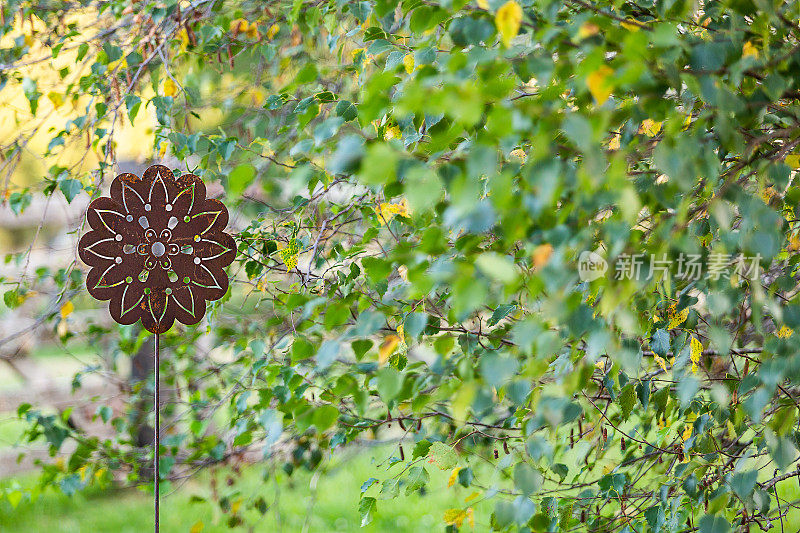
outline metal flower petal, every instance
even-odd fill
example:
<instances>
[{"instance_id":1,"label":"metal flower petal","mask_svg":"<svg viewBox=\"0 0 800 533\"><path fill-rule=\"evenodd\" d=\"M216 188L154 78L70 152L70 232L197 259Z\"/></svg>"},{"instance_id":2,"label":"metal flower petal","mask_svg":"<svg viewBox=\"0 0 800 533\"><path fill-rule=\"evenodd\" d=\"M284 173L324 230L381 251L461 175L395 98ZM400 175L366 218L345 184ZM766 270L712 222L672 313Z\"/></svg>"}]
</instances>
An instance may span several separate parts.
<instances>
[{"instance_id":1,"label":"metal flower petal","mask_svg":"<svg viewBox=\"0 0 800 533\"><path fill-rule=\"evenodd\" d=\"M176 177L166 166L154 165L147 169L141 178L129 173L118 175L111 184L110 197L96 198L87 210L87 220L91 230L82 237L79 244L79 256L90 268L86 281L88 292L97 299L110 301L110 312L114 320L122 324L132 324L139 320L148 331L155 333L167 331L176 320L187 325L198 323L205 313L207 301L220 299L228 289L228 279L224 269L235 259L236 247L233 238L223 231L228 221L227 209L220 201L205 198L206 188L198 176L187 174Z\"/></svg>"}]
</instances>

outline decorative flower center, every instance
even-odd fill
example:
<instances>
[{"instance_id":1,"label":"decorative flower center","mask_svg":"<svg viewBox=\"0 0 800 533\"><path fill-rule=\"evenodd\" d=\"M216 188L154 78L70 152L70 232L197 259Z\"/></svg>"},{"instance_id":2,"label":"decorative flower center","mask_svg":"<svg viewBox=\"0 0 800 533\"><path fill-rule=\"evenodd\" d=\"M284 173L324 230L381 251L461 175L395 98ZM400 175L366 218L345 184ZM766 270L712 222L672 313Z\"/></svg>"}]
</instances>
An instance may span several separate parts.
<instances>
[{"instance_id":1,"label":"decorative flower center","mask_svg":"<svg viewBox=\"0 0 800 533\"><path fill-rule=\"evenodd\" d=\"M151 252L154 256L159 257L165 254L166 250L166 249L165 245L161 242L157 241L153 243L151 248Z\"/></svg>"}]
</instances>

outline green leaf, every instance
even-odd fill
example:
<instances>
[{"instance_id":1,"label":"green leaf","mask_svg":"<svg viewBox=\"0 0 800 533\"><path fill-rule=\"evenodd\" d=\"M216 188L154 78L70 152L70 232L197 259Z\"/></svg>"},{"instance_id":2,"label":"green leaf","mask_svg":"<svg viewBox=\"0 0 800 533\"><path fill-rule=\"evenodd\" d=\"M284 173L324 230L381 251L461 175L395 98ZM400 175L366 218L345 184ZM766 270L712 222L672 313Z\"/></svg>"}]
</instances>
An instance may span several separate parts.
<instances>
[{"instance_id":1,"label":"green leaf","mask_svg":"<svg viewBox=\"0 0 800 533\"><path fill-rule=\"evenodd\" d=\"M235 167L230 173L228 177L228 191L231 196L235 197L239 197L252 182L256 174L255 168L249 164L242 164Z\"/></svg>"},{"instance_id":2,"label":"green leaf","mask_svg":"<svg viewBox=\"0 0 800 533\"><path fill-rule=\"evenodd\" d=\"M425 313L421 313L410 313L404 317L404 331L407 336L411 338L416 338L421 335L428 322L428 315Z\"/></svg>"},{"instance_id":3,"label":"green leaf","mask_svg":"<svg viewBox=\"0 0 800 533\"><path fill-rule=\"evenodd\" d=\"M487 252L480 255L476 258L475 263L479 270L484 274L494 280L503 283L512 283L517 277L517 271L512 260L508 257L492 252Z\"/></svg>"},{"instance_id":4,"label":"green leaf","mask_svg":"<svg viewBox=\"0 0 800 533\"><path fill-rule=\"evenodd\" d=\"M399 392L400 392L402 383L402 376L400 372L394 368L390 367L385 367L378 372L376 379L378 392L382 400L387 403L396 397Z\"/></svg>"},{"instance_id":5,"label":"green leaf","mask_svg":"<svg viewBox=\"0 0 800 533\"><path fill-rule=\"evenodd\" d=\"M698 522L699 530L700 533L730 533L732 529L729 522L722 516L717 515L715 516L707 515L701 517Z\"/></svg>"},{"instance_id":6,"label":"green leaf","mask_svg":"<svg viewBox=\"0 0 800 533\"><path fill-rule=\"evenodd\" d=\"M278 441L283 431L283 414L273 409L267 409L259 416L259 422L266 432L262 441L265 455L268 453L272 445Z\"/></svg>"},{"instance_id":7,"label":"green leaf","mask_svg":"<svg viewBox=\"0 0 800 533\"><path fill-rule=\"evenodd\" d=\"M133 124L137 115L141 106L141 100L138 96L131 94L125 95L125 104L127 111L129 119Z\"/></svg>"},{"instance_id":8,"label":"green leaf","mask_svg":"<svg viewBox=\"0 0 800 533\"><path fill-rule=\"evenodd\" d=\"M59 188L62 192L69 203L84 189L80 181L73 179L64 179L59 184Z\"/></svg>"},{"instance_id":9,"label":"green leaf","mask_svg":"<svg viewBox=\"0 0 800 533\"><path fill-rule=\"evenodd\" d=\"M24 212L27 207L31 204L32 200L32 195L26 191L24 192L13 192L9 197L8 202L11 209L15 215L19 215Z\"/></svg>"},{"instance_id":10,"label":"green leaf","mask_svg":"<svg viewBox=\"0 0 800 533\"><path fill-rule=\"evenodd\" d=\"M734 473L731 478L730 485L736 495L743 499L747 498L753 492L758 476L758 470L751 470L747 471Z\"/></svg>"},{"instance_id":11,"label":"green leaf","mask_svg":"<svg viewBox=\"0 0 800 533\"><path fill-rule=\"evenodd\" d=\"M426 469L421 466L414 466L409 470L409 474L406 479L406 496L417 490L425 486L429 480L429 475Z\"/></svg>"},{"instance_id":12,"label":"green leaf","mask_svg":"<svg viewBox=\"0 0 800 533\"><path fill-rule=\"evenodd\" d=\"M372 522L373 518L373 514L376 510L377 502L376 498L372 497L362 497L359 503L358 510L361 517L361 527L364 527Z\"/></svg>"},{"instance_id":13,"label":"green leaf","mask_svg":"<svg viewBox=\"0 0 800 533\"><path fill-rule=\"evenodd\" d=\"M360 137L352 136L347 136L339 142L336 152L329 159L327 168L330 173L334 175L349 173L355 171L358 167L364 152L363 141Z\"/></svg>"},{"instance_id":14,"label":"green leaf","mask_svg":"<svg viewBox=\"0 0 800 533\"><path fill-rule=\"evenodd\" d=\"M660 506L654 506L647 509L644 514L650 528L656 533L660 532L666 521L666 517L663 508Z\"/></svg>"},{"instance_id":15,"label":"green leaf","mask_svg":"<svg viewBox=\"0 0 800 533\"><path fill-rule=\"evenodd\" d=\"M770 454L779 470L786 471L798 458L798 451L791 439L784 437L776 437L767 440L770 445Z\"/></svg>"},{"instance_id":16,"label":"green leaf","mask_svg":"<svg viewBox=\"0 0 800 533\"><path fill-rule=\"evenodd\" d=\"M480 363L481 374L488 383L497 388L501 386L516 373L519 365L517 360L504 356L502 356L495 352L489 352L482 357Z\"/></svg>"},{"instance_id":17,"label":"green leaf","mask_svg":"<svg viewBox=\"0 0 800 533\"><path fill-rule=\"evenodd\" d=\"M365 481L361 486L360 491L362 493L366 492L370 487L378 482L377 478L371 477Z\"/></svg>"},{"instance_id":18,"label":"green leaf","mask_svg":"<svg viewBox=\"0 0 800 533\"><path fill-rule=\"evenodd\" d=\"M639 382L636 386L636 390L637 396L642 405L645 409L648 407L649 403L651 388L651 383L649 379Z\"/></svg>"},{"instance_id":19,"label":"green leaf","mask_svg":"<svg viewBox=\"0 0 800 533\"><path fill-rule=\"evenodd\" d=\"M355 106L352 102L345 100L340 100L337 104L334 111L336 115L342 118L346 121L354 120L357 116L357 110Z\"/></svg>"},{"instance_id":20,"label":"green leaf","mask_svg":"<svg viewBox=\"0 0 800 533\"><path fill-rule=\"evenodd\" d=\"M542 485L543 481L543 477L541 473L525 462L519 462L514 469L514 487L521 492L524 496L528 496L537 492Z\"/></svg>"},{"instance_id":21,"label":"green leaf","mask_svg":"<svg viewBox=\"0 0 800 533\"><path fill-rule=\"evenodd\" d=\"M59 482L59 486L62 492L67 496L72 496L82 488L82 484L80 478L80 474L74 473L66 476Z\"/></svg>"},{"instance_id":22,"label":"green leaf","mask_svg":"<svg viewBox=\"0 0 800 533\"><path fill-rule=\"evenodd\" d=\"M666 357L670 349L670 343L669 334L663 329L658 329L653 335L650 341L650 347L655 353L662 357Z\"/></svg>"},{"instance_id":23,"label":"green leaf","mask_svg":"<svg viewBox=\"0 0 800 533\"><path fill-rule=\"evenodd\" d=\"M565 464L561 463L557 463L549 467L555 474L559 476L561 482L563 482L569 472L569 468Z\"/></svg>"},{"instance_id":24,"label":"green leaf","mask_svg":"<svg viewBox=\"0 0 800 533\"><path fill-rule=\"evenodd\" d=\"M97 412L100 416L104 423L108 423L111 418L112 414L112 409L108 406L101 406L97 408Z\"/></svg>"},{"instance_id":25,"label":"green leaf","mask_svg":"<svg viewBox=\"0 0 800 533\"><path fill-rule=\"evenodd\" d=\"M512 304L503 304L496 307L487 323L490 327L494 326L516 309L516 305Z\"/></svg>"},{"instance_id":26,"label":"green leaf","mask_svg":"<svg viewBox=\"0 0 800 533\"><path fill-rule=\"evenodd\" d=\"M474 473L470 467L459 469L458 474L458 481L460 485L466 488L471 485L474 478Z\"/></svg>"},{"instance_id":27,"label":"green leaf","mask_svg":"<svg viewBox=\"0 0 800 533\"><path fill-rule=\"evenodd\" d=\"M362 162L359 174L359 178L365 185L377 185L392 182L396 178L395 174L398 160L398 156L394 148L387 144L381 143L369 145Z\"/></svg>"},{"instance_id":28,"label":"green leaf","mask_svg":"<svg viewBox=\"0 0 800 533\"><path fill-rule=\"evenodd\" d=\"M5 495L13 509L16 509L19 504L22 500L23 494L21 490L13 490L5 492Z\"/></svg>"},{"instance_id":29,"label":"green leaf","mask_svg":"<svg viewBox=\"0 0 800 533\"><path fill-rule=\"evenodd\" d=\"M406 174L404 182L404 193L408 201L411 213L418 214L425 212L436 205L442 199L444 192L444 187L437 173L426 167L415 167ZM397 155L390 155L396 159ZM381 154L376 154L377 158Z\"/></svg>"},{"instance_id":30,"label":"green leaf","mask_svg":"<svg viewBox=\"0 0 800 533\"><path fill-rule=\"evenodd\" d=\"M366 353L371 349L374 344L372 340L366 339L360 339L352 342L351 347L356 357L356 359L361 360Z\"/></svg>"},{"instance_id":31,"label":"green leaf","mask_svg":"<svg viewBox=\"0 0 800 533\"><path fill-rule=\"evenodd\" d=\"M414 459L427 456L429 450L432 445L431 441L425 440L420 440L415 444L412 455L412 459Z\"/></svg>"},{"instance_id":32,"label":"green leaf","mask_svg":"<svg viewBox=\"0 0 800 533\"><path fill-rule=\"evenodd\" d=\"M319 432L323 432L332 426L338 417L339 415L339 411L334 405L325 405L315 409L313 416L313 423Z\"/></svg>"},{"instance_id":33,"label":"green leaf","mask_svg":"<svg viewBox=\"0 0 800 533\"><path fill-rule=\"evenodd\" d=\"M442 470L448 470L454 468L458 463L458 455L452 447L442 442L437 441L431 445L427 455L431 460L435 464Z\"/></svg>"},{"instance_id":34,"label":"green leaf","mask_svg":"<svg viewBox=\"0 0 800 533\"><path fill-rule=\"evenodd\" d=\"M341 341L337 340L328 340L323 343L317 353L317 369L321 371L327 369L336 359L339 353Z\"/></svg>"},{"instance_id":35,"label":"green leaf","mask_svg":"<svg viewBox=\"0 0 800 533\"><path fill-rule=\"evenodd\" d=\"M618 399L623 420L628 419L636 403L636 396L633 384L630 383L621 389Z\"/></svg>"}]
</instances>

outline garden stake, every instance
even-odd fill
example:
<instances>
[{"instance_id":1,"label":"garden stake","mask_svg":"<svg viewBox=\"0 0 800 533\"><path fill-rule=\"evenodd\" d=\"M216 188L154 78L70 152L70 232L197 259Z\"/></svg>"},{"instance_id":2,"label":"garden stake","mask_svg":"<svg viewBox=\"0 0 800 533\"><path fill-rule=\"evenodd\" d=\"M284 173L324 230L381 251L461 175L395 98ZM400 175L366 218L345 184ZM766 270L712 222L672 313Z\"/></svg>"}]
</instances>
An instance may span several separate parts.
<instances>
[{"instance_id":1,"label":"garden stake","mask_svg":"<svg viewBox=\"0 0 800 533\"><path fill-rule=\"evenodd\" d=\"M200 178L192 174L174 175L167 167L155 165L148 168L141 177L128 173L117 176L110 186L110 197L99 197L92 201L87 210L86 218L91 230L81 237L78 250L81 260L90 267L86 280L87 291L96 299L109 301L109 312L117 323L128 325L141 321L142 326L155 335L154 366L154 507L155 531L159 532L160 396L160 334L169 330L175 320L187 325L197 324L205 314L206 302L221 299L227 291L229 283L225 269L236 257L236 246L232 237L223 231L228 223L228 211L220 201L206 198L206 189Z\"/></svg>"}]
</instances>

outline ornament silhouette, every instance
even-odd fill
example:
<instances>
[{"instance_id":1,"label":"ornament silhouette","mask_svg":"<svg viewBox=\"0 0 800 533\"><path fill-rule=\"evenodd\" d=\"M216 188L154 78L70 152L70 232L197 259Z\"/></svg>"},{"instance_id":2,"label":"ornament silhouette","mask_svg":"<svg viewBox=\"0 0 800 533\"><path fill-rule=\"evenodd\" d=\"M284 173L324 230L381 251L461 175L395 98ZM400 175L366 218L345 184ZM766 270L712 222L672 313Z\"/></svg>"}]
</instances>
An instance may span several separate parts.
<instances>
[{"instance_id":1,"label":"ornament silhouette","mask_svg":"<svg viewBox=\"0 0 800 533\"><path fill-rule=\"evenodd\" d=\"M219 300L225 295L229 283L225 268L232 263L236 255L236 246L233 237L223 231L228 223L227 208L217 200L206 198L206 189L201 179L193 174L183 174L177 177L165 166L155 165L148 168L141 177L130 173L121 174L114 179L110 188L110 197L100 197L92 201L87 210L86 218L91 229L80 239L78 251L80 259L90 267L86 280L87 291L97 300L109 300L109 312L117 323L128 325L141 321L142 326L155 335L155 372L154 403L155 419L154 468L154 491L155 531L159 531L159 479L160 435L159 392L160 334L170 329L176 320L186 325L196 324L204 317L207 301Z\"/></svg>"}]
</instances>

